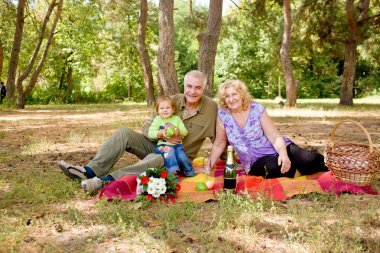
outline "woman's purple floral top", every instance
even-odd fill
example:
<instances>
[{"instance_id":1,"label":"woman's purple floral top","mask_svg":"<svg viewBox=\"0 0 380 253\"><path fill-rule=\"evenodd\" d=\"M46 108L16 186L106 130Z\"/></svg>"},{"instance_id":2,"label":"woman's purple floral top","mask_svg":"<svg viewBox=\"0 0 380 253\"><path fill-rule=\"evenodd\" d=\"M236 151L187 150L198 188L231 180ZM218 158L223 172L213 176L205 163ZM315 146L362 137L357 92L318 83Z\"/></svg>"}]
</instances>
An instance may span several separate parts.
<instances>
[{"instance_id":1,"label":"woman's purple floral top","mask_svg":"<svg viewBox=\"0 0 380 253\"><path fill-rule=\"evenodd\" d=\"M263 105L252 101L249 115L244 127L240 127L232 115L228 110L221 108L218 109L218 115L225 129L229 143L234 147L242 163L248 174L252 164L260 158L266 156L270 156L277 155L277 152L265 135L261 126L261 120L264 109ZM288 146L291 142L284 135L284 140Z\"/></svg>"}]
</instances>

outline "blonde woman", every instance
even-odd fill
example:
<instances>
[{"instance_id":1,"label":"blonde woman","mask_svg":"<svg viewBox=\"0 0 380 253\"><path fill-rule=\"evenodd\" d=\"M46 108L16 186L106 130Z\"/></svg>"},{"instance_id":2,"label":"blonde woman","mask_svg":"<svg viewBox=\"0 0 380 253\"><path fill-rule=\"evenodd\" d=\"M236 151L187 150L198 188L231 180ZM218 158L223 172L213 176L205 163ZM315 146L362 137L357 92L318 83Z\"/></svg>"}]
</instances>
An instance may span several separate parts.
<instances>
[{"instance_id":1,"label":"blonde woman","mask_svg":"<svg viewBox=\"0 0 380 253\"><path fill-rule=\"evenodd\" d=\"M208 164L204 170L209 171L224 150L228 141L235 149L247 173L253 175L267 178L288 177L292 178L296 176L312 174L316 172L328 170L324 163L324 157L317 152L312 152L302 149L280 133L272 122L263 105L253 101L249 93L245 84L239 80L230 80L221 84L218 91L219 105L216 127L216 138L211 151Z\"/></svg>"}]
</instances>

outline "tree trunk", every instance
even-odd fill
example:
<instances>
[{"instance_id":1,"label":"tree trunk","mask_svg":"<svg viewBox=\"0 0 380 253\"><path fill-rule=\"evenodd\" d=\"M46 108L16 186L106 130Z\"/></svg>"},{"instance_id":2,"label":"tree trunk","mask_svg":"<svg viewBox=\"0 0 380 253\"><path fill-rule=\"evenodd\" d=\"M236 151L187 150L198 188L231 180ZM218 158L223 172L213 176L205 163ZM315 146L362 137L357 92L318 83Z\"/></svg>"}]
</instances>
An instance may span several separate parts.
<instances>
[{"instance_id":1,"label":"tree trunk","mask_svg":"<svg viewBox=\"0 0 380 253\"><path fill-rule=\"evenodd\" d=\"M356 49L357 46L355 41L348 41L345 45L345 58L344 65L343 78L340 93L340 105L353 105L353 86L355 81L356 65L357 54Z\"/></svg>"},{"instance_id":2,"label":"tree trunk","mask_svg":"<svg viewBox=\"0 0 380 253\"><path fill-rule=\"evenodd\" d=\"M25 107L25 95L24 93L22 94L18 94L17 99L17 108L22 109L26 108Z\"/></svg>"},{"instance_id":3,"label":"tree trunk","mask_svg":"<svg viewBox=\"0 0 380 253\"><path fill-rule=\"evenodd\" d=\"M173 10L174 0L166 0L164 1L159 1L159 17L158 15L159 30L158 59L158 71L160 82L163 88L165 95L173 95L179 93L179 86L177 74L175 67L174 60L174 31Z\"/></svg>"},{"instance_id":4,"label":"tree trunk","mask_svg":"<svg viewBox=\"0 0 380 253\"><path fill-rule=\"evenodd\" d=\"M16 26L13 43L10 60L9 65L7 81L7 99L12 103L14 99L15 88L16 74L18 64L19 56L23 34L24 22L24 14L26 2L26 0L19 0L18 3L17 9Z\"/></svg>"},{"instance_id":5,"label":"tree trunk","mask_svg":"<svg viewBox=\"0 0 380 253\"><path fill-rule=\"evenodd\" d=\"M67 90L68 94L70 94L71 95L73 90L73 86L72 75L73 70L71 65L68 66L67 75Z\"/></svg>"},{"instance_id":6,"label":"tree trunk","mask_svg":"<svg viewBox=\"0 0 380 253\"><path fill-rule=\"evenodd\" d=\"M362 0L360 8L358 8L360 12L356 21L355 18L355 11L354 0L346 0L346 11L348 27L349 36L345 43L345 58L343 74L343 79L340 92L340 100L339 105L353 105L353 88L355 81L356 68L357 54L357 47L358 43L362 38L362 26L364 25L362 21L366 18L369 8L369 0Z\"/></svg>"},{"instance_id":7,"label":"tree trunk","mask_svg":"<svg viewBox=\"0 0 380 253\"><path fill-rule=\"evenodd\" d=\"M60 0L58 4L58 6L54 20L52 24L48 39L47 40L44 51L42 54L41 58L34 72L33 72L28 85L24 91L22 84L22 81L21 83L17 82L18 99L17 106L20 110L25 108L25 101L21 101L20 102L20 98L25 100L25 98L33 89L34 88L40 73L47 57L48 52L53 39L53 38L57 24L61 15L64 0ZM53 0L52 4L56 2ZM48 12L51 9L49 8Z\"/></svg>"},{"instance_id":8,"label":"tree trunk","mask_svg":"<svg viewBox=\"0 0 380 253\"><path fill-rule=\"evenodd\" d=\"M214 96L213 95L213 91L214 81L213 82L214 75L215 59L222 21L222 16L223 0L210 0L209 9L209 14L207 26L205 32L198 35L197 39L200 45L199 52L198 69L204 73L207 77L207 85L204 94L210 97Z\"/></svg>"},{"instance_id":9,"label":"tree trunk","mask_svg":"<svg viewBox=\"0 0 380 253\"><path fill-rule=\"evenodd\" d=\"M164 94L164 89L163 89L159 75L158 73L157 76L157 95L159 96L163 96Z\"/></svg>"},{"instance_id":10,"label":"tree trunk","mask_svg":"<svg viewBox=\"0 0 380 253\"><path fill-rule=\"evenodd\" d=\"M3 49L3 45L1 39L0 40L0 80L2 76L3 66L4 58Z\"/></svg>"},{"instance_id":11,"label":"tree trunk","mask_svg":"<svg viewBox=\"0 0 380 253\"><path fill-rule=\"evenodd\" d=\"M153 84L154 86L153 79L152 70L149 56L148 51L146 47L146 29L147 17L148 9L147 0L140 0L140 14L138 28L138 43L137 45L139 53L142 66L144 81L146 92L147 105L150 106L154 104L155 102Z\"/></svg>"},{"instance_id":12,"label":"tree trunk","mask_svg":"<svg viewBox=\"0 0 380 253\"><path fill-rule=\"evenodd\" d=\"M62 71L59 84L59 90L62 90L64 86L64 84L66 73L66 67L65 65L62 69Z\"/></svg>"},{"instance_id":13,"label":"tree trunk","mask_svg":"<svg viewBox=\"0 0 380 253\"><path fill-rule=\"evenodd\" d=\"M282 67L284 74L286 86L286 95L287 103L289 107L295 107L297 99L297 91L294 79L291 61L290 56L290 51L291 29L292 24L291 17L291 11L290 0L283 0L284 25L284 29L281 48L280 51L281 61Z\"/></svg>"},{"instance_id":14,"label":"tree trunk","mask_svg":"<svg viewBox=\"0 0 380 253\"><path fill-rule=\"evenodd\" d=\"M70 85L71 91L73 90L72 77L72 59L70 59L70 58L73 53L73 51L70 51L69 53L64 56L64 66L62 67L62 71L59 84L59 90L64 90L62 89L68 90ZM68 72L70 67L70 75ZM66 81L66 87L65 84L65 79ZM71 94L71 92L69 93ZM69 83L70 81L70 84Z\"/></svg>"},{"instance_id":15,"label":"tree trunk","mask_svg":"<svg viewBox=\"0 0 380 253\"><path fill-rule=\"evenodd\" d=\"M52 1L45 15L43 23L41 27L41 28L38 40L32 55L26 68L20 75L17 80L16 85L16 87L21 86L22 86L23 81L28 77L33 67L39 53L45 35L46 27L50 18L52 12L55 6L56 0L52 0Z\"/></svg>"},{"instance_id":16,"label":"tree trunk","mask_svg":"<svg viewBox=\"0 0 380 253\"><path fill-rule=\"evenodd\" d=\"M131 82L130 81L128 88L128 99L131 99L133 94L133 86Z\"/></svg>"}]
</instances>

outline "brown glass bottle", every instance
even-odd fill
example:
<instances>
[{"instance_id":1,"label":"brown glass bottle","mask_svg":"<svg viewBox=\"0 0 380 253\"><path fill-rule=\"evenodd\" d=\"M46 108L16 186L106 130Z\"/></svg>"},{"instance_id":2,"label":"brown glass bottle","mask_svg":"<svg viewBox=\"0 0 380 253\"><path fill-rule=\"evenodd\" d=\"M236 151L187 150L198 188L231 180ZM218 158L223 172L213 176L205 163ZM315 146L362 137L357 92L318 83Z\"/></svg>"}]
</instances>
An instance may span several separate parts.
<instances>
[{"instance_id":1,"label":"brown glass bottle","mask_svg":"<svg viewBox=\"0 0 380 253\"><path fill-rule=\"evenodd\" d=\"M233 192L236 188L236 169L234 161L234 157L233 155L234 151L233 147L229 145L227 149L227 160L226 165L224 171L224 189L227 190L233 190Z\"/></svg>"}]
</instances>

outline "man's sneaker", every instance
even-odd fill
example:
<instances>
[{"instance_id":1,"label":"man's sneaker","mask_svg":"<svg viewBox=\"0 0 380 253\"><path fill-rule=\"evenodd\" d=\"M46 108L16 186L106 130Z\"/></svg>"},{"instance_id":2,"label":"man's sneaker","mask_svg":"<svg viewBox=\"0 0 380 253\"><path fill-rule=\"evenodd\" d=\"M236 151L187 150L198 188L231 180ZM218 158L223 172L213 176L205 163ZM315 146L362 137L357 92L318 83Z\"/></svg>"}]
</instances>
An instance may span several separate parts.
<instances>
[{"instance_id":1,"label":"man's sneaker","mask_svg":"<svg viewBox=\"0 0 380 253\"><path fill-rule=\"evenodd\" d=\"M82 179L87 179L86 172L85 168L81 166L77 165L73 165L69 164L62 160L58 162L58 165L59 167L65 175L72 179L79 179L84 180Z\"/></svg>"},{"instance_id":2,"label":"man's sneaker","mask_svg":"<svg viewBox=\"0 0 380 253\"><path fill-rule=\"evenodd\" d=\"M102 188L102 180L100 178L96 177L93 178L85 180L82 181L81 184L83 190L89 193L92 193L101 188Z\"/></svg>"}]
</instances>

